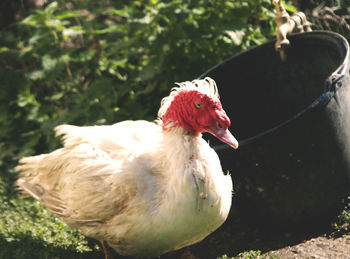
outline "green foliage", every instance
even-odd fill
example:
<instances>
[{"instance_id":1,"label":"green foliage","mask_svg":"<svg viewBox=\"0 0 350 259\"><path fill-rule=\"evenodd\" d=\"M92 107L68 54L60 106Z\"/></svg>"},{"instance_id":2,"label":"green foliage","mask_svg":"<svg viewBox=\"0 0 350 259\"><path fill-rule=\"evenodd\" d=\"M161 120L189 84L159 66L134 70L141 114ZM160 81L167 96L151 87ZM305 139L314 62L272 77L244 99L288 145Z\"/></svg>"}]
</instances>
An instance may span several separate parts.
<instances>
[{"instance_id":1,"label":"green foliage","mask_svg":"<svg viewBox=\"0 0 350 259\"><path fill-rule=\"evenodd\" d=\"M0 121L2 128L0 132L0 165L11 166L21 157L51 150L59 145L53 138L53 127L64 122L79 125L108 124L127 119L154 119L162 96L167 94L175 81L191 80L198 76L213 65L234 54L253 45L264 42L273 34L273 7L269 0L231 1L198 0L185 3L177 0L167 1L128 1L124 5L119 1L61 1L53 1L42 10L37 10L8 30L1 31L0 50L0 76L1 80L0 99L1 110Z\"/></svg>"},{"instance_id":2,"label":"green foliage","mask_svg":"<svg viewBox=\"0 0 350 259\"><path fill-rule=\"evenodd\" d=\"M341 213L339 215L337 221L332 224L333 229L335 230L335 234L339 235L339 234L341 235L350 231L350 197L348 197L344 202L345 206Z\"/></svg>"},{"instance_id":3,"label":"green foliage","mask_svg":"<svg viewBox=\"0 0 350 259\"><path fill-rule=\"evenodd\" d=\"M83 237L79 232L70 230L65 224L33 200L23 200L17 197L12 185L16 176L12 169L21 157L50 151L61 145L52 132L55 126L64 123L79 125L92 125L109 124L128 119L154 119L162 97L167 95L174 82L194 79L209 68L236 53L274 37L274 9L269 0L232 1L222 0L204 0L182 1L177 0L121 1L60 0L50 2L42 9L37 9L19 22L0 31L0 170L0 258L80 258L100 254L95 243Z\"/></svg>"}]
</instances>

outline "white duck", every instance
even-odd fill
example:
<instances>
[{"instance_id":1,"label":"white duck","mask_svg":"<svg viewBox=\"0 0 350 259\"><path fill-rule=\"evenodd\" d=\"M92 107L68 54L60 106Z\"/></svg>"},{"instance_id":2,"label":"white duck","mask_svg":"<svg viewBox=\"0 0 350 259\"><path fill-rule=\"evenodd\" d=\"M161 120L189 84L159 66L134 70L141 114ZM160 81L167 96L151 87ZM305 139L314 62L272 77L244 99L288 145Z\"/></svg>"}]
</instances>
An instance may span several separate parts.
<instances>
[{"instance_id":1,"label":"white duck","mask_svg":"<svg viewBox=\"0 0 350 259\"><path fill-rule=\"evenodd\" d=\"M138 257L153 257L188 246L200 241L220 226L227 218L231 205L232 185L231 176L223 174L219 159L215 152L201 136L201 132L209 132L235 149L239 144L228 130L230 121L221 105L215 81L210 78L190 82L179 83L162 102L158 115L160 119L155 123L144 121L126 121L107 126L80 127L67 125L61 125L56 128L57 135L63 135L64 147L47 154L23 158L16 170L21 172L17 184L21 190L37 199L50 210L61 217L71 227L80 229L85 235L102 241L104 249L107 244L122 255Z\"/></svg>"}]
</instances>

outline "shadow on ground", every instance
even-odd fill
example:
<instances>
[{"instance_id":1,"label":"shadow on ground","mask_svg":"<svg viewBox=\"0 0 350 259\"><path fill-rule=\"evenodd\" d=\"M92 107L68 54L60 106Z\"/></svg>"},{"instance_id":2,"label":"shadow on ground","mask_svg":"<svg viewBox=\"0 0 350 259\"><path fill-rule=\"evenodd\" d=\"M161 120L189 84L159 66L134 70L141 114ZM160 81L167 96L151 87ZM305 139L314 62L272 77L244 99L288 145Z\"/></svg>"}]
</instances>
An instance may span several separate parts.
<instances>
[{"instance_id":1,"label":"shadow on ground","mask_svg":"<svg viewBox=\"0 0 350 259\"><path fill-rule=\"evenodd\" d=\"M243 219L233 210L232 210L228 219L220 228L201 242L191 247L193 254L203 259L212 259L225 254L231 257L236 256L244 251L259 250L263 253L272 250L278 249L283 247L296 245L308 239L319 236L330 231L331 222L315 228L311 228L308 226L300 226L293 229L287 228L283 230L269 226L255 225L251 222Z\"/></svg>"}]
</instances>

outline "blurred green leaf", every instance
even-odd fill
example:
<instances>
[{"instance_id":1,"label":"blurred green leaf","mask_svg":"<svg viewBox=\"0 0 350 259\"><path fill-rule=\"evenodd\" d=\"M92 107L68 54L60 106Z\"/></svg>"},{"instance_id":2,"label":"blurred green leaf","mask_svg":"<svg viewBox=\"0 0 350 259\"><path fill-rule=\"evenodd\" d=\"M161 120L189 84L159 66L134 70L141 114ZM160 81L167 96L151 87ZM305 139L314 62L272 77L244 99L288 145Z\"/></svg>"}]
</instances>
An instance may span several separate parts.
<instances>
[{"instance_id":1,"label":"blurred green leaf","mask_svg":"<svg viewBox=\"0 0 350 259\"><path fill-rule=\"evenodd\" d=\"M56 1L52 1L54 2L49 3L45 9L44 10L45 13L49 15L52 15L58 8L58 2Z\"/></svg>"}]
</instances>

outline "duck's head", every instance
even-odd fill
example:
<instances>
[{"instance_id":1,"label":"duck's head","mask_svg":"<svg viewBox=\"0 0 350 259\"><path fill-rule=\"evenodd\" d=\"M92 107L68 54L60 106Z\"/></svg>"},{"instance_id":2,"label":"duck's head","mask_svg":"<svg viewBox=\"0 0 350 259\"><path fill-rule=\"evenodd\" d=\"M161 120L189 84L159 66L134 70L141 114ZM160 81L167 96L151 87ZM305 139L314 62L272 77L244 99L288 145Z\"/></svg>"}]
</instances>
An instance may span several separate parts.
<instances>
[{"instance_id":1,"label":"duck's head","mask_svg":"<svg viewBox=\"0 0 350 259\"><path fill-rule=\"evenodd\" d=\"M209 132L223 142L234 148L238 148L238 142L233 136L228 129L231 124L230 120L226 113L223 109L220 101L218 92L215 81L208 77L202 80L196 80L189 82L178 83L178 87L173 88L169 96L164 98L160 109L158 113L159 118L162 120L163 130L170 130L179 127L181 127L188 131L190 134L197 135L204 132Z\"/></svg>"}]
</instances>

